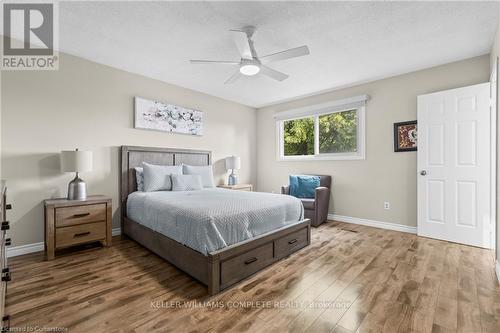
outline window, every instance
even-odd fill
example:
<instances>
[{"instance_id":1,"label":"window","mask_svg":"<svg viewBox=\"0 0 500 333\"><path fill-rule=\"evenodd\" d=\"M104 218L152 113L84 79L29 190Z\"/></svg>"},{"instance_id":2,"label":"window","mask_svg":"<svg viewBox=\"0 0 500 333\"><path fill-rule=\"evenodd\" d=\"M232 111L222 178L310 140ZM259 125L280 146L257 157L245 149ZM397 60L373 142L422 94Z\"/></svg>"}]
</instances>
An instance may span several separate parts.
<instances>
[{"instance_id":1,"label":"window","mask_svg":"<svg viewBox=\"0 0 500 333\"><path fill-rule=\"evenodd\" d=\"M319 154L344 153L352 153L357 151L357 122L358 124L357 110L347 110L349 111L337 112L318 116L319 128Z\"/></svg>"},{"instance_id":2,"label":"window","mask_svg":"<svg viewBox=\"0 0 500 333\"><path fill-rule=\"evenodd\" d=\"M286 111L277 115L278 152L280 160L309 160L327 159L337 160L364 159L364 122L365 102L367 98L365 97L362 101L348 105L323 105L305 109Z\"/></svg>"},{"instance_id":3,"label":"window","mask_svg":"<svg viewBox=\"0 0 500 333\"><path fill-rule=\"evenodd\" d=\"M283 122L284 156L301 156L314 155L314 117L309 117L300 119L286 120Z\"/></svg>"}]
</instances>

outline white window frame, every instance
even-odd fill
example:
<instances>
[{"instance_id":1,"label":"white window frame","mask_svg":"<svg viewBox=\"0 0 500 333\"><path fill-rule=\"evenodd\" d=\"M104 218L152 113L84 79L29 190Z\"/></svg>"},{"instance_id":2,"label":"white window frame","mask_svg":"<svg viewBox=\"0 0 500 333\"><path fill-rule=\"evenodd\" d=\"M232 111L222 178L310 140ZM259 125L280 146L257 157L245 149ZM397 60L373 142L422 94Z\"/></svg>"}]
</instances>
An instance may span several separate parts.
<instances>
[{"instance_id":1,"label":"white window frame","mask_svg":"<svg viewBox=\"0 0 500 333\"><path fill-rule=\"evenodd\" d=\"M349 99L305 108L287 111L281 113L277 115L276 123L277 161L297 161L320 160L362 160L366 159L365 151L366 143L366 132L365 117L366 109L365 102L370 97L364 95ZM349 153L319 153L319 116L340 112L350 111L351 110L357 110L357 151ZM314 155L306 155L284 156L284 122L287 121L306 118L310 118L314 118Z\"/></svg>"}]
</instances>

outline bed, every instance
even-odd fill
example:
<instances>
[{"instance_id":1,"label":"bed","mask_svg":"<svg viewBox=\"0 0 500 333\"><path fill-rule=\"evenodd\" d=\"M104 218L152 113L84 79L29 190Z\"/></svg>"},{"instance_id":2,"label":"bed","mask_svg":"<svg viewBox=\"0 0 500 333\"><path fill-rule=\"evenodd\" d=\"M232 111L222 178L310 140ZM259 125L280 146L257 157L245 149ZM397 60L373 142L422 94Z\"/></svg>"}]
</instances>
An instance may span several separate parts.
<instances>
[{"instance_id":1,"label":"bed","mask_svg":"<svg viewBox=\"0 0 500 333\"><path fill-rule=\"evenodd\" d=\"M218 188L181 192L162 191L145 193L136 191L135 168L144 162L160 165L179 165L183 163L191 165L211 165L211 151L127 146L121 146L121 185L120 194L122 215L121 228L123 237L129 237L179 268L207 286L209 295L214 295L310 244L310 221L303 218L303 209L301 204L297 206L295 198L266 193L232 191Z\"/></svg>"}]
</instances>

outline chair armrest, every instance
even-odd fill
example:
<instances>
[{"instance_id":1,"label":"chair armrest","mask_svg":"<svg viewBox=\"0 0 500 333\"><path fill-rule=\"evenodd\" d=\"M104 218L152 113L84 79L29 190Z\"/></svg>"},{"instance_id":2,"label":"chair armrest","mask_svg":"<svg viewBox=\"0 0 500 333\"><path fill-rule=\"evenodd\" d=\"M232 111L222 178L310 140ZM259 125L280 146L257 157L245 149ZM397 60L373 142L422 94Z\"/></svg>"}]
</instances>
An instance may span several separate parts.
<instances>
[{"instance_id":1,"label":"chair armrest","mask_svg":"<svg viewBox=\"0 0 500 333\"><path fill-rule=\"evenodd\" d=\"M281 186L281 194L284 194L289 195L290 191L289 193L289 186L287 185L285 186Z\"/></svg>"},{"instance_id":2,"label":"chair armrest","mask_svg":"<svg viewBox=\"0 0 500 333\"><path fill-rule=\"evenodd\" d=\"M315 203L317 207L326 204L328 207L330 195L330 189L326 187L317 187L315 190Z\"/></svg>"},{"instance_id":3,"label":"chair armrest","mask_svg":"<svg viewBox=\"0 0 500 333\"><path fill-rule=\"evenodd\" d=\"M328 216L330 197L330 189L326 187L319 187L315 189L315 214L314 225L317 226L322 223L326 220Z\"/></svg>"}]
</instances>

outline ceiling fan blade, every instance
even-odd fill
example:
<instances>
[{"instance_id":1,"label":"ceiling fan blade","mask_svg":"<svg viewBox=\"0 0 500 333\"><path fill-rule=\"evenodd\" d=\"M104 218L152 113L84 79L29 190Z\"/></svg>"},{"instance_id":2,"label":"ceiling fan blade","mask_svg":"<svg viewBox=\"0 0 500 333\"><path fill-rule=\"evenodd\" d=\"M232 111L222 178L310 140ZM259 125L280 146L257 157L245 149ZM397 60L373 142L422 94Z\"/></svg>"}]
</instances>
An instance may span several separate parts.
<instances>
[{"instance_id":1,"label":"ceiling fan blade","mask_svg":"<svg viewBox=\"0 0 500 333\"><path fill-rule=\"evenodd\" d=\"M237 30L230 30L233 36L233 38L242 58L245 59L253 59L251 49L246 32Z\"/></svg>"},{"instance_id":2,"label":"ceiling fan blade","mask_svg":"<svg viewBox=\"0 0 500 333\"><path fill-rule=\"evenodd\" d=\"M239 68L235 73L224 82L224 84L229 84L233 83L237 80L242 76L241 71L240 73Z\"/></svg>"},{"instance_id":3,"label":"ceiling fan blade","mask_svg":"<svg viewBox=\"0 0 500 333\"><path fill-rule=\"evenodd\" d=\"M221 64L236 65L240 63L241 62L233 61L225 61L207 60L190 60L190 63L193 64Z\"/></svg>"},{"instance_id":4,"label":"ceiling fan blade","mask_svg":"<svg viewBox=\"0 0 500 333\"><path fill-rule=\"evenodd\" d=\"M308 55L310 54L309 48L305 45L300 47L290 49L276 53L264 56L259 58L260 61L265 64L268 63L276 61L281 60Z\"/></svg>"},{"instance_id":5,"label":"ceiling fan blade","mask_svg":"<svg viewBox=\"0 0 500 333\"><path fill-rule=\"evenodd\" d=\"M289 76L281 72L275 70L266 66L261 65L260 71L261 73L270 77L276 80L281 81L282 81L288 78Z\"/></svg>"}]
</instances>

